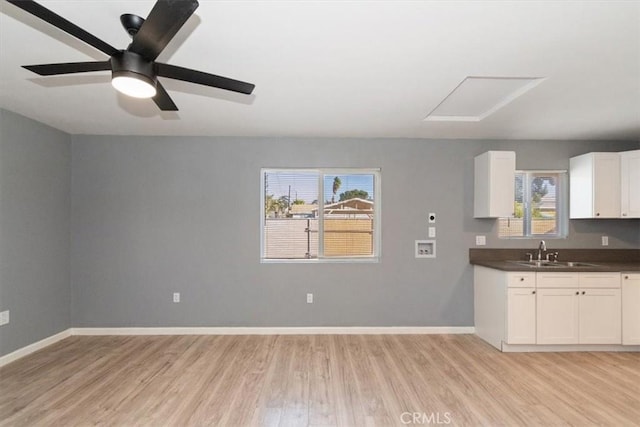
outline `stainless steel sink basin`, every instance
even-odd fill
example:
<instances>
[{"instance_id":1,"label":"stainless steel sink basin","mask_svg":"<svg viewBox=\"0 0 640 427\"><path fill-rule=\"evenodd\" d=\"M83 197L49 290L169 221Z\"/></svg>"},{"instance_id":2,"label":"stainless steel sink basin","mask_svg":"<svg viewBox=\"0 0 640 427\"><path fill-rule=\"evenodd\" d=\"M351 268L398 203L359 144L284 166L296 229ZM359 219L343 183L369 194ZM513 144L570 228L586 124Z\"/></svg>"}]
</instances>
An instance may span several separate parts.
<instances>
[{"instance_id":1,"label":"stainless steel sink basin","mask_svg":"<svg viewBox=\"0 0 640 427\"><path fill-rule=\"evenodd\" d=\"M590 263L582 262L559 262L557 263L566 267L596 267L599 265Z\"/></svg>"},{"instance_id":2,"label":"stainless steel sink basin","mask_svg":"<svg viewBox=\"0 0 640 427\"><path fill-rule=\"evenodd\" d=\"M514 261L508 261L506 262L517 264L522 266L542 268L569 268L592 267L596 267L599 265L590 263L582 262L577 262L573 261L565 262L543 261L528 261L516 260Z\"/></svg>"}]
</instances>

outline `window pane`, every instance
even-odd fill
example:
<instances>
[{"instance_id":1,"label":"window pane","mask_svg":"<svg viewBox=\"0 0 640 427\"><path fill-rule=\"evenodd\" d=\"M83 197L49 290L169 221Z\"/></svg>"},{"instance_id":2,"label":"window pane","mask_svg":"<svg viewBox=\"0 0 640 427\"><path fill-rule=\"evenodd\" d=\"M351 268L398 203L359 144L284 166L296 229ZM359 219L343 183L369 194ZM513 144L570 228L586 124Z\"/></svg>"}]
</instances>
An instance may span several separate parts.
<instances>
[{"instance_id":1,"label":"window pane","mask_svg":"<svg viewBox=\"0 0 640 427\"><path fill-rule=\"evenodd\" d=\"M325 257L374 256L374 242L375 174L342 174L334 175L328 174L323 176L324 196L325 201L323 222L324 230L323 244Z\"/></svg>"},{"instance_id":2,"label":"window pane","mask_svg":"<svg viewBox=\"0 0 640 427\"><path fill-rule=\"evenodd\" d=\"M531 217L531 231L530 235L535 236L554 235L558 234L556 219L557 207L556 189L557 187L557 175L531 174L531 188L530 195Z\"/></svg>"},{"instance_id":3,"label":"window pane","mask_svg":"<svg viewBox=\"0 0 640 427\"><path fill-rule=\"evenodd\" d=\"M514 218L499 218L498 228L499 237L524 237L525 208L524 210L525 191L524 193L526 174L517 172L515 176L514 212Z\"/></svg>"},{"instance_id":4,"label":"window pane","mask_svg":"<svg viewBox=\"0 0 640 427\"><path fill-rule=\"evenodd\" d=\"M517 172L515 176L514 213L514 218L499 218L498 223L498 237L503 238L534 237L566 237L566 211L563 207L565 202L564 188L565 172L540 172L530 171L528 172Z\"/></svg>"},{"instance_id":5,"label":"window pane","mask_svg":"<svg viewBox=\"0 0 640 427\"><path fill-rule=\"evenodd\" d=\"M315 171L294 171L281 170L264 172L264 192L263 257L273 259L306 259L318 257L318 187L319 173Z\"/></svg>"},{"instance_id":6,"label":"window pane","mask_svg":"<svg viewBox=\"0 0 640 427\"><path fill-rule=\"evenodd\" d=\"M298 169L294 170L272 169L262 169L263 190L261 260L299 260L308 259L369 258L375 261L379 253L379 234L375 199L379 192L379 171L375 169Z\"/></svg>"}]
</instances>

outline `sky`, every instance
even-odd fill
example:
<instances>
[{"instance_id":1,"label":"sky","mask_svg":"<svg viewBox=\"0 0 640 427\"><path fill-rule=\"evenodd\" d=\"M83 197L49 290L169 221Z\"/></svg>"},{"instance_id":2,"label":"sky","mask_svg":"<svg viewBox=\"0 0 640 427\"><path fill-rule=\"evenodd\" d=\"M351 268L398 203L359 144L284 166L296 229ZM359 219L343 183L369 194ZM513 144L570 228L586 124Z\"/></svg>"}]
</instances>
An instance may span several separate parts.
<instances>
[{"instance_id":1,"label":"sky","mask_svg":"<svg viewBox=\"0 0 640 427\"><path fill-rule=\"evenodd\" d=\"M274 172L268 172L266 175L266 195L273 194L276 199L282 196L287 196L289 191L289 184L291 187L291 200L300 199L309 204L318 199L318 178L319 174L316 172L292 171L281 171ZM324 176L324 201L330 201L333 195L332 188L334 179L337 175L341 179L341 185L335 196L335 201L339 201L339 194L349 190L357 189L367 191L370 198L374 198L374 174L351 174L343 175L328 174Z\"/></svg>"}]
</instances>

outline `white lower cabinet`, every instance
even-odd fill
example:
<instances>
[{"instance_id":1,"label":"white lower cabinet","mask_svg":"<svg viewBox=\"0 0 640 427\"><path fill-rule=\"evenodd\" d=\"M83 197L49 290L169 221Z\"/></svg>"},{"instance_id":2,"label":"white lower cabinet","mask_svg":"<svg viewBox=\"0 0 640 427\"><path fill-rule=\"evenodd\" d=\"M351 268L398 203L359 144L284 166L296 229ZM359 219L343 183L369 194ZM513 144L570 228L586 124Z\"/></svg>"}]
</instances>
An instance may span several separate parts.
<instances>
[{"instance_id":1,"label":"white lower cabinet","mask_svg":"<svg viewBox=\"0 0 640 427\"><path fill-rule=\"evenodd\" d=\"M622 344L620 273L537 273L538 294L537 303L537 344Z\"/></svg>"},{"instance_id":2,"label":"white lower cabinet","mask_svg":"<svg viewBox=\"0 0 640 427\"><path fill-rule=\"evenodd\" d=\"M506 345L566 345L619 344L635 345L640 344L640 274L625 274L622 281L620 273L524 272L507 272L476 266L474 270L474 297L476 334L498 348L504 350Z\"/></svg>"},{"instance_id":3,"label":"white lower cabinet","mask_svg":"<svg viewBox=\"0 0 640 427\"><path fill-rule=\"evenodd\" d=\"M640 345L640 273L623 273L622 278L622 341L624 345Z\"/></svg>"},{"instance_id":4,"label":"white lower cabinet","mask_svg":"<svg viewBox=\"0 0 640 427\"><path fill-rule=\"evenodd\" d=\"M621 324L621 289L596 288L592 289L581 290L579 301L580 310L579 341L582 344L621 344L622 340L621 335L622 331Z\"/></svg>"},{"instance_id":5,"label":"white lower cabinet","mask_svg":"<svg viewBox=\"0 0 640 427\"><path fill-rule=\"evenodd\" d=\"M536 288L508 288L507 293L507 318L506 322L507 336L507 343L512 344L536 344Z\"/></svg>"},{"instance_id":6,"label":"white lower cabinet","mask_svg":"<svg viewBox=\"0 0 640 427\"><path fill-rule=\"evenodd\" d=\"M537 335L536 344L578 344L580 338L579 334L580 316L579 288L546 288L537 290L537 308L536 313Z\"/></svg>"},{"instance_id":7,"label":"white lower cabinet","mask_svg":"<svg viewBox=\"0 0 640 427\"><path fill-rule=\"evenodd\" d=\"M474 266L474 322L476 335L502 351L504 343L515 344L535 344L535 318L536 290L535 286L536 272L506 272L481 266Z\"/></svg>"},{"instance_id":8,"label":"white lower cabinet","mask_svg":"<svg viewBox=\"0 0 640 427\"><path fill-rule=\"evenodd\" d=\"M622 344L620 273L544 273L537 273L538 296L537 301L537 344Z\"/></svg>"}]
</instances>

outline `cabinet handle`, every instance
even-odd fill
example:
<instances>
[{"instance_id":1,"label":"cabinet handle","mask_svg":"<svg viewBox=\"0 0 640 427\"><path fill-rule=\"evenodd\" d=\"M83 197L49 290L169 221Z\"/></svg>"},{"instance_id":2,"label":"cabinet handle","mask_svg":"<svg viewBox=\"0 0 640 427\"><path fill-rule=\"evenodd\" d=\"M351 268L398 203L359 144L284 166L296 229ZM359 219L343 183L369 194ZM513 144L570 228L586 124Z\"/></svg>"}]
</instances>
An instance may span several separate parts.
<instances>
[{"instance_id":1,"label":"cabinet handle","mask_svg":"<svg viewBox=\"0 0 640 427\"><path fill-rule=\"evenodd\" d=\"M629 279L629 276L627 275L624 276L625 279Z\"/></svg>"},{"instance_id":2,"label":"cabinet handle","mask_svg":"<svg viewBox=\"0 0 640 427\"><path fill-rule=\"evenodd\" d=\"M626 213L622 213L622 216L627 216L627 214Z\"/></svg>"},{"instance_id":3,"label":"cabinet handle","mask_svg":"<svg viewBox=\"0 0 640 427\"><path fill-rule=\"evenodd\" d=\"M532 294L536 294L536 293L535 289L533 292L532 290Z\"/></svg>"},{"instance_id":4,"label":"cabinet handle","mask_svg":"<svg viewBox=\"0 0 640 427\"><path fill-rule=\"evenodd\" d=\"M582 295L585 295L586 292L584 291L582 291Z\"/></svg>"},{"instance_id":5,"label":"cabinet handle","mask_svg":"<svg viewBox=\"0 0 640 427\"><path fill-rule=\"evenodd\" d=\"M600 216L600 213L596 213L596 216Z\"/></svg>"},{"instance_id":6,"label":"cabinet handle","mask_svg":"<svg viewBox=\"0 0 640 427\"><path fill-rule=\"evenodd\" d=\"M521 277L520 280L521 282L524 281L524 277Z\"/></svg>"},{"instance_id":7,"label":"cabinet handle","mask_svg":"<svg viewBox=\"0 0 640 427\"><path fill-rule=\"evenodd\" d=\"M579 295L579 291L576 291L576 295Z\"/></svg>"}]
</instances>

